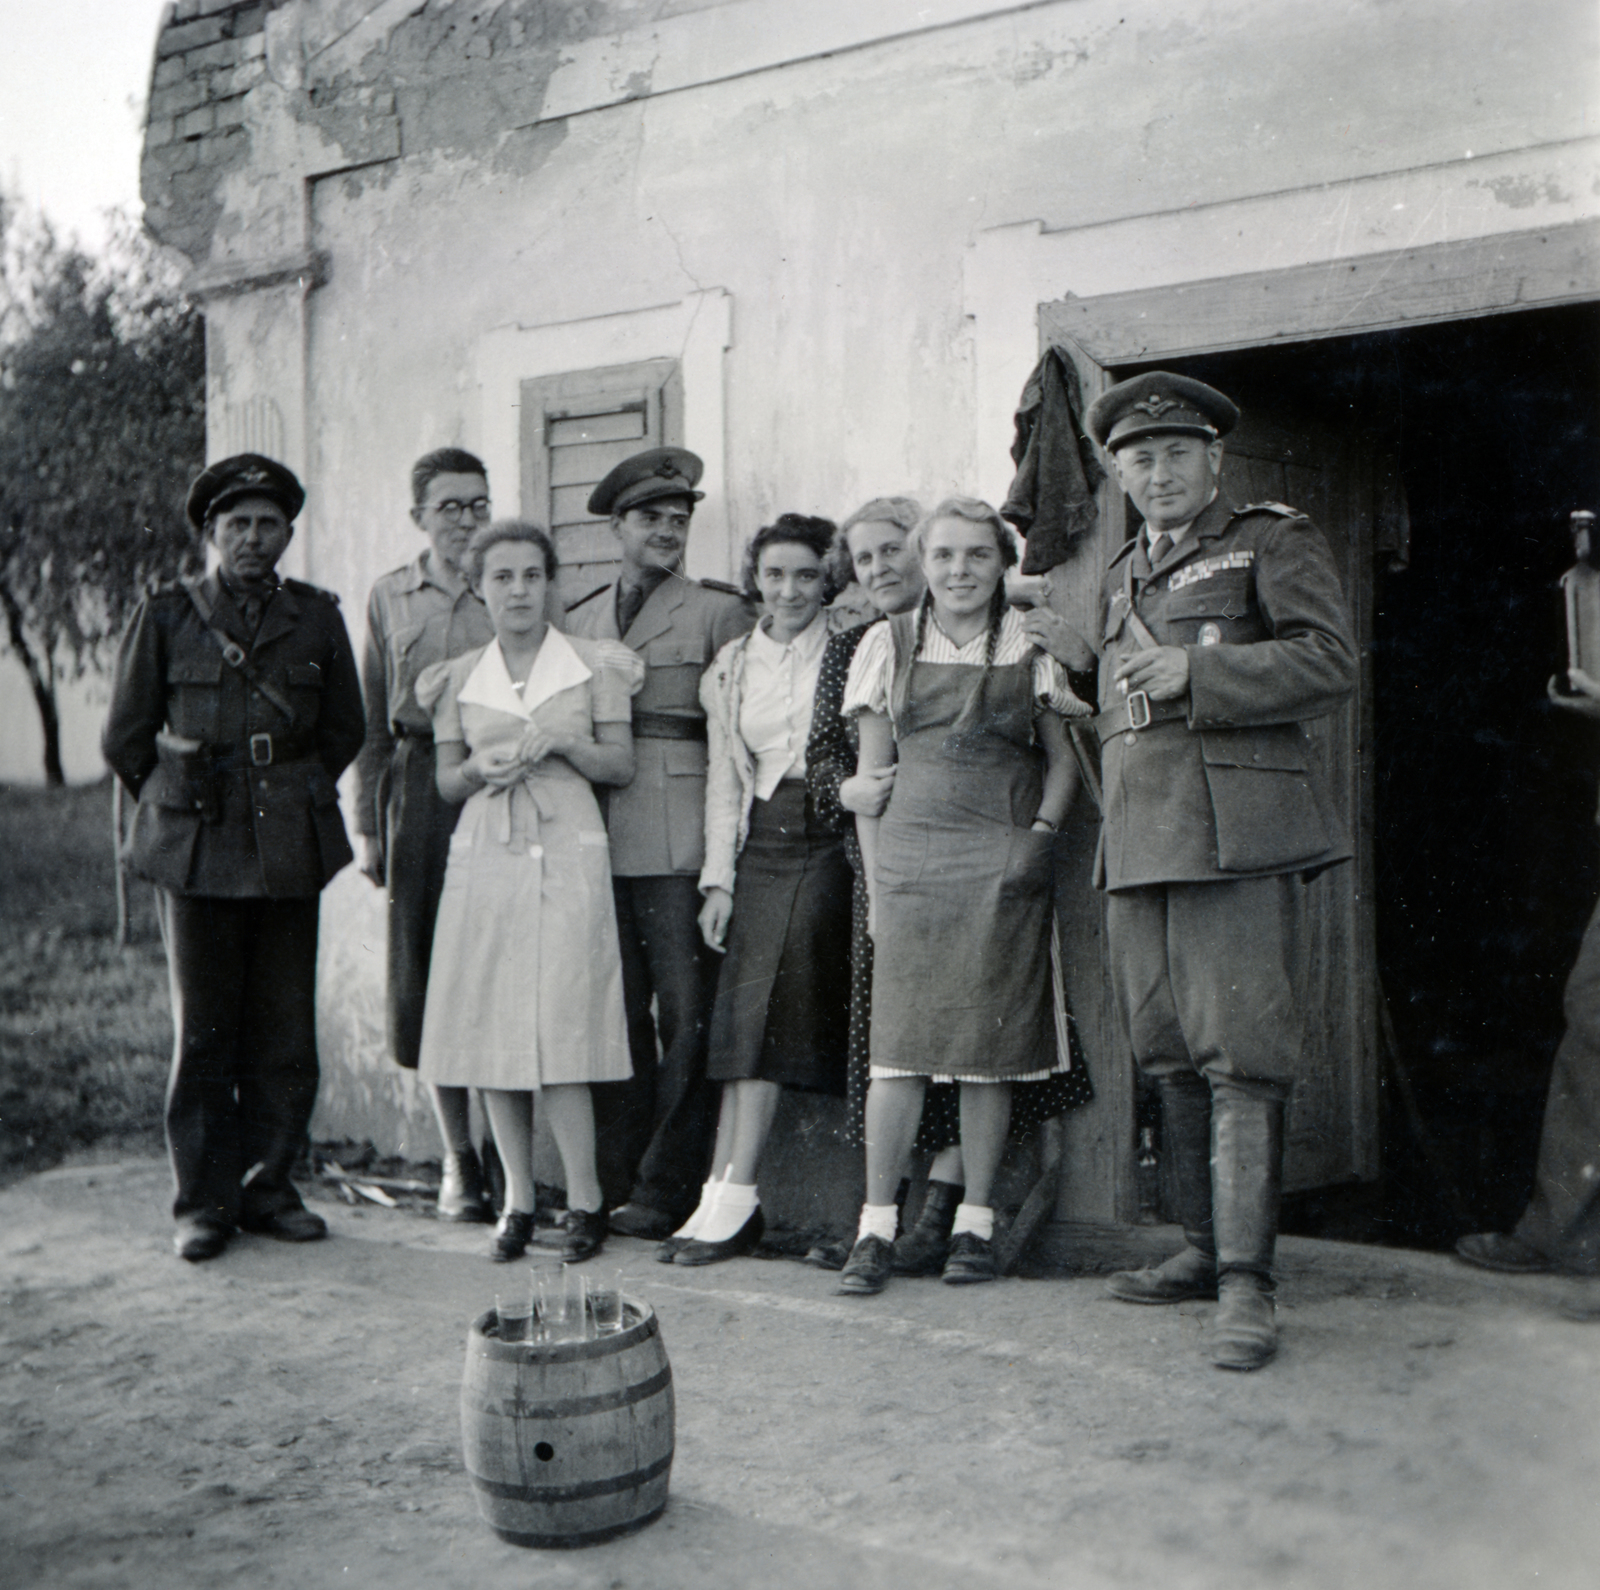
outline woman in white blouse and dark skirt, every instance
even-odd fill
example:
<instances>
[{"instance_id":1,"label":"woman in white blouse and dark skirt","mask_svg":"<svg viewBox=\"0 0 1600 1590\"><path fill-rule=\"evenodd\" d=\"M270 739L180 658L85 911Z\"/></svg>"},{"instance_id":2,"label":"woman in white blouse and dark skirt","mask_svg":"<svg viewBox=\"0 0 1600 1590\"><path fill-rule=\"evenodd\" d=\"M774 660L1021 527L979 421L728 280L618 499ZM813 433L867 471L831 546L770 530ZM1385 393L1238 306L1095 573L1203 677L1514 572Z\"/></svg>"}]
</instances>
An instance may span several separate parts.
<instances>
[{"instance_id":1,"label":"woman in white blouse and dark skirt","mask_svg":"<svg viewBox=\"0 0 1600 1590\"><path fill-rule=\"evenodd\" d=\"M852 879L840 837L815 820L807 794L805 753L822 656L829 632L822 606L831 593L830 550L836 527L825 519L786 513L754 536L746 557L745 586L766 608L758 627L722 648L702 680L700 695L707 714L706 860L699 883L705 900L699 923L707 944L725 954L711 1021L707 1074L723 1088L712 1170L695 1212L657 1254L665 1262L699 1266L753 1251L765 1229L756 1188L758 1166L784 1087L843 1094L846 1070Z\"/></svg>"},{"instance_id":2,"label":"woman in white blouse and dark skirt","mask_svg":"<svg viewBox=\"0 0 1600 1590\"><path fill-rule=\"evenodd\" d=\"M1036 648L1004 595L1003 574L1018 558L1012 533L991 506L973 499L951 497L925 517L913 537L928 589L915 610L882 621L866 633L852 659L841 711L858 719L860 774L896 767L882 818L857 815L874 948L867 1111L867 1202L838 1291L860 1295L879 1292L890 1276L898 1210L893 1199L911 1152L929 1079L958 1082L965 1196L956 1212L942 1279L955 1285L996 1279L991 1190L1008 1130L1012 1083L1046 1079L1072 1065L1052 980L1053 841L1075 793L1079 776L1063 720L1093 710L1073 694L1060 664Z\"/></svg>"}]
</instances>

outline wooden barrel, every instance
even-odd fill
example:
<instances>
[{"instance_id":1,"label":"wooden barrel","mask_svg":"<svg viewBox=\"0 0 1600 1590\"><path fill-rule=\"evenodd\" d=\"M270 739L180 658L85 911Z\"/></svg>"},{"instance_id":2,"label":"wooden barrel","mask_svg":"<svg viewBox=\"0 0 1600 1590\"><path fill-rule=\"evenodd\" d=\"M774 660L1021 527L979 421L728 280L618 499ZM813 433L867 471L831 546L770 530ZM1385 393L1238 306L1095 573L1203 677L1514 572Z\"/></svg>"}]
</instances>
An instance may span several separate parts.
<instances>
[{"instance_id":1,"label":"wooden barrel","mask_svg":"<svg viewBox=\"0 0 1600 1590\"><path fill-rule=\"evenodd\" d=\"M486 1522L506 1541L539 1548L587 1545L644 1524L659 1515L666 1503L675 1438L672 1375L654 1311L631 1298L625 1302L625 1330L602 1338L549 1345L499 1342L492 1310L479 1317L469 1330L461 1403L464 1460Z\"/></svg>"}]
</instances>

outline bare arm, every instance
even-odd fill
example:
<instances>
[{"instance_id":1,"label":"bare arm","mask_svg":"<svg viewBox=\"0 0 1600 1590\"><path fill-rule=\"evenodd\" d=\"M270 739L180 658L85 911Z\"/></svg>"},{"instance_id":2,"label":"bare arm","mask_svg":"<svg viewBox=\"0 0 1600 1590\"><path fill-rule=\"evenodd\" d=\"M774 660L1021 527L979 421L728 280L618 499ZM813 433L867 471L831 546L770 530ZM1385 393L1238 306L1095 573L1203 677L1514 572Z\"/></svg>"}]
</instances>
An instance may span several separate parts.
<instances>
[{"instance_id":1,"label":"bare arm","mask_svg":"<svg viewBox=\"0 0 1600 1590\"><path fill-rule=\"evenodd\" d=\"M879 773L894 764L895 754L892 724L886 715L862 711L857 718L859 742L857 776ZM875 880L876 844L881 817L856 814L856 825L869 901L869 932L875 922L876 885Z\"/></svg>"},{"instance_id":2,"label":"bare arm","mask_svg":"<svg viewBox=\"0 0 1600 1590\"><path fill-rule=\"evenodd\" d=\"M1044 711L1038 719L1037 732L1046 757L1046 775L1042 797L1035 822L1043 822L1056 829L1060 828L1075 797L1079 782L1079 771L1077 761L1069 743L1067 729L1061 717L1053 711Z\"/></svg>"}]
</instances>

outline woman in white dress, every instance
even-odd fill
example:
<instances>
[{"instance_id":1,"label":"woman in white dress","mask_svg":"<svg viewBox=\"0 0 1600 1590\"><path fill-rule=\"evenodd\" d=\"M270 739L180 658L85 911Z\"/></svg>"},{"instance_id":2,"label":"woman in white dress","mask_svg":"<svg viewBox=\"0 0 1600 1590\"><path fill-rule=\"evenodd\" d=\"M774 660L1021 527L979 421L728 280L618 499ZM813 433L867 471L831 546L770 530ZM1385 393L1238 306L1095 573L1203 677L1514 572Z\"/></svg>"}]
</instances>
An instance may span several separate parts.
<instances>
[{"instance_id":1,"label":"woman in white dress","mask_svg":"<svg viewBox=\"0 0 1600 1590\"><path fill-rule=\"evenodd\" d=\"M597 1253L608 1229L595 1158L595 1128L589 1085L631 1076L606 833L592 784L625 785L633 774L630 697L643 685L643 664L617 643L569 637L546 623L544 602L558 563L550 539L539 526L502 520L477 531L467 553L467 570L494 623L496 641L424 670L415 685L418 702L433 716L439 790L445 801L467 802L451 843L431 962L418 1077L427 1084L481 1088L507 1180L506 1206L489 1251L497 1263L519 1258L533 1238L535 1195L532 1155L533 1100L538 1095L562 1160L569 1210L552 1243L570 1260Z\"/></svg>"}]
</instances>

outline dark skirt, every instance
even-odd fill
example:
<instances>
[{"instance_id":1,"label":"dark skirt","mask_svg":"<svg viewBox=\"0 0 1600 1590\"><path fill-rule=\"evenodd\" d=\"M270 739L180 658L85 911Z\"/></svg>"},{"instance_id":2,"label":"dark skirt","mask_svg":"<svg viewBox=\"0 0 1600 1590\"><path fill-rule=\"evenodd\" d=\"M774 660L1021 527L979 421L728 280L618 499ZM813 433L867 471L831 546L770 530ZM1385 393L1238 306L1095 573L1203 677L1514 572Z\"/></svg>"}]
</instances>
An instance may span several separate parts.
<instances>
[{"instance_id":1,"label":"dark skirt","mask_svg":"<svg viewBox=\"0 0 1600 1590\"><path fill-rule=\"evenodd\" d=\"M850 978L851 876L841 840L810 821L804 784L797 780L781 783L771 800L753 802L748 840L738 858L731 921L711 1022L707 1074L713 1081L764 1080L792 1088L840 1094L845 1090Z\"/></svg>"}]
</instances>

